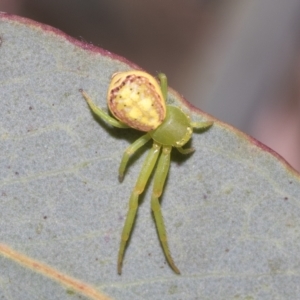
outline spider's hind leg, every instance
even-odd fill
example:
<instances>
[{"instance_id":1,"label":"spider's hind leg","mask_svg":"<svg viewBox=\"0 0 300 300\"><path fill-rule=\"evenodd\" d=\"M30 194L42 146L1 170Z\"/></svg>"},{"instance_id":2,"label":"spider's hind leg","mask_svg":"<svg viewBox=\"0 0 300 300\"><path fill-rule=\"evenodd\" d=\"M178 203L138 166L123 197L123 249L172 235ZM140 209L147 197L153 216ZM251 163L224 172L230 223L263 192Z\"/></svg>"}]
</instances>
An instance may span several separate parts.
<instances>
[{"instance_id":1,"label":"spider's hind leg","mask_svg":"<svg viewBox=\"0 0 300 300\"><path fill-rule=\"evenodd\" d=\"M154 177L154 184L152 196L151 201L151 206L154 216L155 220L160 241L165 254L167 260L169 264L176 274L180 274L179 270L176 266L173 260L168 246L167 237L166 231L160 206L159 199L163 191L163 187L169 170L170 162L170 154L172 147L170 146L164 146L160 157L158 163L156 171Z\"/></svg>"},{"instance_id":2,"label":"spider's hind leg","mask_svg":"<svg viewBox=\"0 0 300 300\"><path fill-rule=\"evenodd\" d=\"M133 191L132 192L129 202L129 207L121 237L121 241L118 256L118 274L121 274L122 265L125 248L128 239L131 233L136 214L138 205L138 200L139 196L144 190L150 176L156 163L157 159L159 155L161 146L155 143L154 143L152 148L149 152L145 160L140 173Z\"/></svg>"}]
</instances>

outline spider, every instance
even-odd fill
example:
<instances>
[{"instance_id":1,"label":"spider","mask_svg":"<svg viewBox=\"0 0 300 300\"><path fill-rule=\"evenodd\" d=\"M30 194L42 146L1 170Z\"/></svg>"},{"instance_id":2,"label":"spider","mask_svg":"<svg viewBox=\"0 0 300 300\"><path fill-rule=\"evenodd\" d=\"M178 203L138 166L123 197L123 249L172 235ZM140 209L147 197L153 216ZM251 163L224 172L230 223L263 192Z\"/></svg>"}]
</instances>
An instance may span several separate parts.
<instances>
[{"instance_id":1,"label":"spider","mask_svg":"<svg viewBox=\"0 0 300 300\"><path fill-rule=\"evenodd\" d=\"M153 77L149 74L143 71L131 70L131 71L115 73L112 77L107 96L107 102L110 112L115 117L112 117L100 108L96 106L89 96L82 89L80 91L94 114L112 126L120 128L132 128L146 132L126 149L123 155L119 169L119 182L123 181L125 169L130 158L138 149L144 145L151 139L153 139L153 145L145 160L138 178L129 200L129 207L122 233L118 257L118 274L121 274L125 247L130 236L137 212L139 197L143 192L151 174L157 162L154 178L153 192L151 198L151 205L158 234L165 256L170 266L176 274L180 274L179 270L176 266L171 255L168 244L166 231L161 211L159 198L162 194L165 181L167 177L170 165L170 154L173 147L183 154L188 154L194 151L194 148L181 148L192 138L193 128L208 129L214 122L192 122L189 116L176 106L166 105L167 93L168 88L166 75L161 73L158 76L160 83Z\"/></svg>"}]
</instances>

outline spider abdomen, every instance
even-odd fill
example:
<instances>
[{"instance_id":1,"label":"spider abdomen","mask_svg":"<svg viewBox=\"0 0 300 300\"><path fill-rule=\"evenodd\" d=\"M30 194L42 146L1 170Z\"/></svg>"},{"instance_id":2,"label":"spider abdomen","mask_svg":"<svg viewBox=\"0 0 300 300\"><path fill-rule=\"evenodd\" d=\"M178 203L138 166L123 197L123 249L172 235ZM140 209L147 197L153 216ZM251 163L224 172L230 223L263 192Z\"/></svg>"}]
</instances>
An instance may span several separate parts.
<instances>
[{"instance_id":1,"label":"spider abdomen","mask_svg":"<svg viewBox=\"0 0 300 300\"><path fill-rule=\"evenodd\" d=\"M156 79L144 72L140 71L130 71L126 72L114 73L112 80L108 90L107 102L110 110L115 117L122 122L127 125L138 130L147 132L156 129L161 124L165 117L166 111L165 101L161 92L161 90Z\"/></svg>"}]
</instances>

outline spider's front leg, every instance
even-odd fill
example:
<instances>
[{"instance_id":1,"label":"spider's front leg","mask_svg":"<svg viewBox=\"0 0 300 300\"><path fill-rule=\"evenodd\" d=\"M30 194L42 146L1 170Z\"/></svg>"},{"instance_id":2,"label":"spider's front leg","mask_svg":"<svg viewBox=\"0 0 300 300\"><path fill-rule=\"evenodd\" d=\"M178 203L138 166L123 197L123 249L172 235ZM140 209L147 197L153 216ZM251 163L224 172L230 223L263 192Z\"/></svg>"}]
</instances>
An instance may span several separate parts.
<instances>
[{"instance_id":1,"label":"spider's front leg","mask_svg":"<svg viewBox=\"0 0 300 300\"><path fill-rule=\"evenodd\" d=\"M193 128L202 130L206 130L207 129L213 125L213 122L211 121L208 121L204 122L191 122L190 124ZM185 148L185 149L181 147L177 147L177 149L180 153L185 155L193 152L196 150L193 147L189 148Z\"/></svg>"},{"instance_id":2,"label":"spider's front leg","mask_svg":"<svg viewBox=\"0 0 300 300\"><path fill-rule=\"evenodd\" d=\"M88 94L81 89L79 90L84 98L88 104L93 113L106 122L111 125L115 127L122 128L129 128L129 126L115 119L110 116L93 102L91 98L88 95Z\"/></svg>"},{"instance_id":3,"label":"spider's front leg","mask_svg":"<svg viewBox=\"0 0 300 300\"><path fill-rule=\"evenodd\" d=\"M138 205L138 200L139 196L144 190L148 180L152 172L160 152L160 146L154 143L152 148L149 152L143 165L137 181L129 201L129 207L121 237L121 241L118 256L118 274L121 274L122 264L125 248L128 239L132 230L132 229L136 214Z\"/></svg>"},{"instance_id":4,"label":"spider's front leg","mask_svg":"<svg viewBox=\"0 0 300 300\"><path fill-rule=\"evenodd\" d=\"M154 178L154 184L151 201L151 206L154 216L156 224L159 237L166 257L168 262L175 273L180 274L179 270L176 266L173 260L168 246L167 237L166 231L160 206L159 199L163 191L163 187L169 170L170 164L170 155L172 147L170 146L164 146L160 157L158 163Z\"/></svg>"}]
</instances>

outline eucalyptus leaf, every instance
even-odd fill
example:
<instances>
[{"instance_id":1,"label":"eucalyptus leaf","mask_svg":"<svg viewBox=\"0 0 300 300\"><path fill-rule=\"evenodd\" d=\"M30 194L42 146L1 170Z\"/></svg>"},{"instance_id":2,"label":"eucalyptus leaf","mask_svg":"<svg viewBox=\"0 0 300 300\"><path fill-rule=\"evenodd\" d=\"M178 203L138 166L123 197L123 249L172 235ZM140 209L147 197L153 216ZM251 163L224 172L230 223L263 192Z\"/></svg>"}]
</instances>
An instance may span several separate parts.
<instances>
[{"instance_id":1,"label":"eucalyptus leaf","mask_svg":"<svg viewBox=\"0 0 300 300\"><path fill-rule=\"evenodd\" d=\"M1 13L0 18L0 82L1 86L0 135L0 274L0 299L90 299L89 288L114 299L298 299L300 295L299 281L300 251L300 188L299 175L278 155L248 136L191 106L174 91L169 89L168 102L180 107L196 121L214 121L214 125L206 132L195 132L191 144L197 150L191 156L183 156L173 149L171 169L161 202L171 253L182 274L177 276L166 262L157 234L150 207L151 185L142 196L134 229L125 254L122 275L117 275L117 256L121 233L128 206L129 197L151 143L142 149L131 162L122 185L118 181L118 168L124 149L142 134L132 129L116 129L94 118L78 89L84 89L100 107L106 109L106 96L108 84L113 73L139 67L122 58L88 44L77 41L57 30L30 20ZM81 292L66 283L60 273L83 284ZM45 265L49 267L44 273L40 267ZM93 299L105 299L96 295Z\"/></svg>"}]
</instances>

